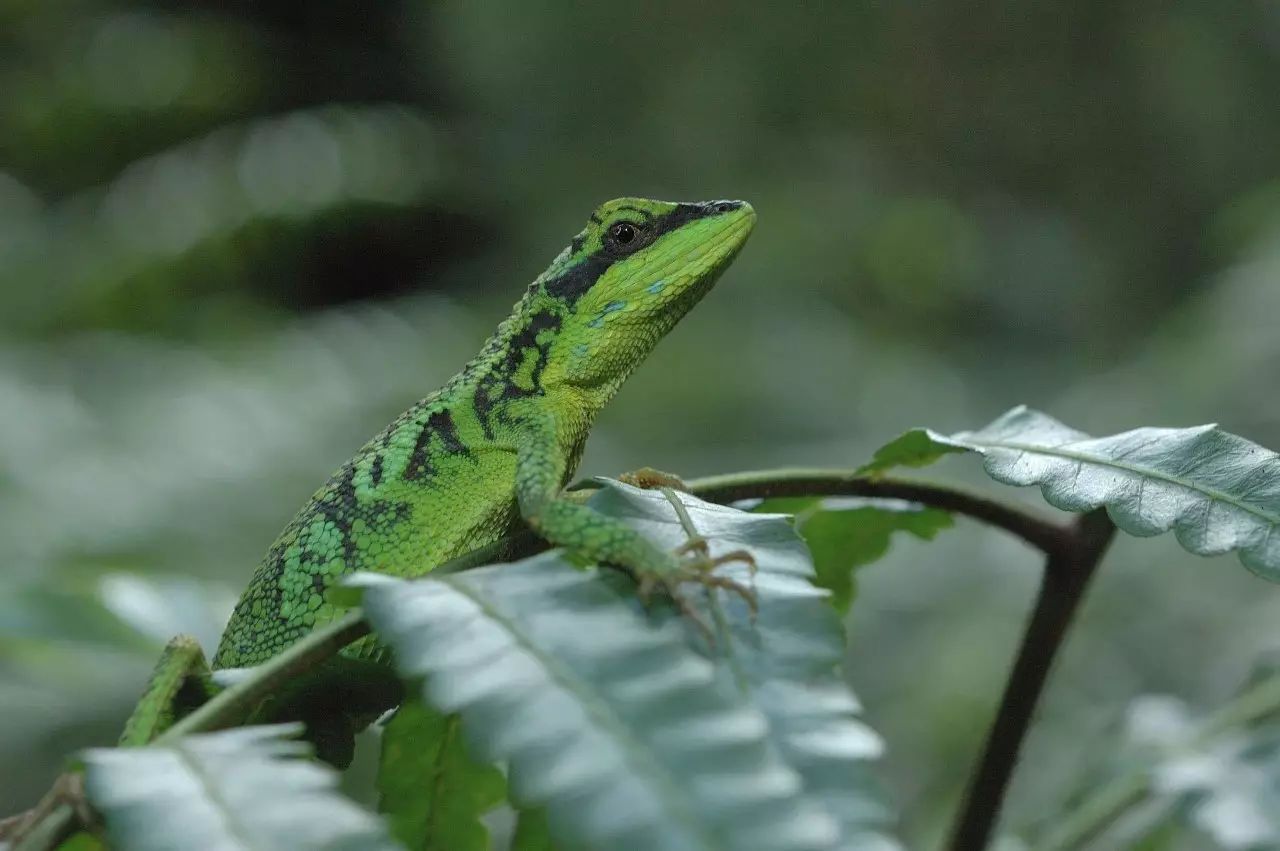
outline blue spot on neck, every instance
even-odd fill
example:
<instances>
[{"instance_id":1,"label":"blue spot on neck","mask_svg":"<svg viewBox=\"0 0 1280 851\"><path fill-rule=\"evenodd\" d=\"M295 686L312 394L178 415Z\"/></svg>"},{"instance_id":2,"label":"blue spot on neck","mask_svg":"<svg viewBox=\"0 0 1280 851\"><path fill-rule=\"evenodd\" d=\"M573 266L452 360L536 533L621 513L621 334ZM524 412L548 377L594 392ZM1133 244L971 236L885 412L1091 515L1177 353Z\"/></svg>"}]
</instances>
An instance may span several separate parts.
<instances>
[{"instance_id":1,"label":"blue spot on neck","mask_svg":"<svg viewBox=\"0 0 1280 851\"><path fill-rule=\"evenodd\" d=\"M667 280L659 280L651 284L646 291L652 294L657 294L661 292L667 284Z\"/></svg>"}]
</instances>

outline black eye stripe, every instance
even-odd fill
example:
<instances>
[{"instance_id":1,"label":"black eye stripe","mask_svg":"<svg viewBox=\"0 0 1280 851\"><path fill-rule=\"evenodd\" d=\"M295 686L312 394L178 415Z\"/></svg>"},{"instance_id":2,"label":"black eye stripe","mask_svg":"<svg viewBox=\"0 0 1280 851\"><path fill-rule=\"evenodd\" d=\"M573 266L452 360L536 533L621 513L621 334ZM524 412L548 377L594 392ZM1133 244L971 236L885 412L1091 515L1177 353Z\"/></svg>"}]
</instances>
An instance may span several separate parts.
<instances>
[{"instance_id":1,"label":"black eye stripe","mask_svg":"<svg viewBox=\"0 0 1280 851\"><path fill-rule=\"evenodd\" d=\"M560 274L543 283L545 292L571 305L590 289L612 264L652 243L664 235L692 221L725 212L710 204L679 203L672 211L656 216L647 211L628 205L616 207L613 212L628 211L639 214L644 222L627 221L634 226L643 228L643 238L626 246L610 247L607 238L607 228L602 237L601 247L568 268ZM597 226L604 225L598 214L593 213L590 220ZM581 249L581 244L575 239L572 249L574 253Z\"/></svg>"}]
</instances>

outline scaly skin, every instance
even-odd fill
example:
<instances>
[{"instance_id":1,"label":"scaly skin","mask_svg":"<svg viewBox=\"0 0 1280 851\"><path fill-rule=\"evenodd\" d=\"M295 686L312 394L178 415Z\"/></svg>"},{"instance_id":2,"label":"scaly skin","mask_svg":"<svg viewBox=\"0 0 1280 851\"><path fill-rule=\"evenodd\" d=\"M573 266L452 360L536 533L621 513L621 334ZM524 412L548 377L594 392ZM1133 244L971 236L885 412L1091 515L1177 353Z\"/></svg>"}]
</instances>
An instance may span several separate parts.
<instances>
[{"instance_id":1,"label":"scaly skin","mask_svg":"<svg viewBox=\"0 0 1280 851\"><path fill-rule=\"evenodd\" d=\"M671 203L623 197L607 203L594 212L588 224L529 289L475 358L442 388L408 410L358 452L312 497L272 546L234 611L214 659L214 667L243 667L262 663L341 611L326 600L326 590L351 571L370 570L408 577L421 576L447 560L501 539L523 520L551 542L591 560L627 567L642 580L642 587L672 588L675 583L697 577L678 554L659 549L622 524L559 496L575 469L593 419L656 343L707 291L743 245L755 222L755 212L744 202ZM368 639L344 651L348 657L377 659L382 650Z\"/></svg>"}]
</instances>

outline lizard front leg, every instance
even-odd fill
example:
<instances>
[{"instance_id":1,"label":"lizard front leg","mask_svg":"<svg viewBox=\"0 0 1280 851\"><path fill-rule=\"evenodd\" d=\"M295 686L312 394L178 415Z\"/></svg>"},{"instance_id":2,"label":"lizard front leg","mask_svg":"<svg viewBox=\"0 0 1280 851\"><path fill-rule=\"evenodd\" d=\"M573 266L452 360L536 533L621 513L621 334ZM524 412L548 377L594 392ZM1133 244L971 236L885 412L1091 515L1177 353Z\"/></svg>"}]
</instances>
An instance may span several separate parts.
<instances>
[{"instance_id":1,"label":"lizard front leg","mask_svg":"<svg viewBox=\"0 0 1280 851\"><path fill-rule=\"evenodd\" d=\"M683 611L701 624L700 619L679 592L679 585L690 583L709 589L718 587L739 595L754 609L755 595L752 589L713 573L715 567L728 561L750 559L741 552L723 558L711 558L701 540L693 540L673 551L661 549L619 520L602 514L586 505L563 497L560 489L566 476L567 459L560 450L553 414L542 414L525 421L527 429L517 451L516 492L520 513L527 523L546 540L588 560L611 564L624 569L636 579L642 597L647 598L657 591L671 597Z\"/></svg>"}]
</instances>

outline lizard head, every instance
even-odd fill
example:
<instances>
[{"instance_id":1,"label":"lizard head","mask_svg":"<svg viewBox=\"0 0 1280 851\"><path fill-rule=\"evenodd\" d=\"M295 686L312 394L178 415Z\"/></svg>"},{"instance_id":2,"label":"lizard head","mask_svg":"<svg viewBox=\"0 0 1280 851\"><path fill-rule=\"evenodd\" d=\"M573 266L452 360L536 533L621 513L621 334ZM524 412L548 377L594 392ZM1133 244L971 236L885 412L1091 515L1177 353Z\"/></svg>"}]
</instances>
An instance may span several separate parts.
<instances>
[{"instance_id":1,"label":"lizard head","mask_svg":"<svg viewBox=\"0 0 1280 851\"><path fill-rule=\"evenodd\" d=\"M722 200L694 203L676 203L622 197L603 204L591 216L586 226L535 284L545 297L562 303L564 320L547 364L546 379L587 387L614 387L638 364L657 342L710 288L742 247L754 226L756 214L747 202Z\"/></svg>"}]
</instances>

